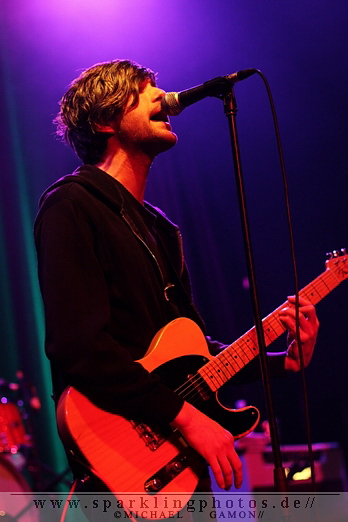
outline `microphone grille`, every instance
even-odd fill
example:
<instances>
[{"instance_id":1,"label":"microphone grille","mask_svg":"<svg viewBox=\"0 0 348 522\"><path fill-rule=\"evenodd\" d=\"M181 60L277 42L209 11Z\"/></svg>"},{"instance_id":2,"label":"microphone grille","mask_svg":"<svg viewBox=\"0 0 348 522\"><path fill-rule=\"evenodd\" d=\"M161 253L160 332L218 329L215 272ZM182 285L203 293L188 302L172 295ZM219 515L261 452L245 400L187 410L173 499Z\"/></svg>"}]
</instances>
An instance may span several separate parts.
<instances>
[{"instance_id":1,"label":"microphone grille","mask_svg":"<svg viewBox=\"0 0 348 522\"><path fill-rule=\"evenodd\" d=\"M183 108L180 104L178 98L178 93L174 92L167 92L161 101L162 108L165 112L166 114L170 116L174 116L179 114L182 112Z\"/></svg>"}]
</instances>

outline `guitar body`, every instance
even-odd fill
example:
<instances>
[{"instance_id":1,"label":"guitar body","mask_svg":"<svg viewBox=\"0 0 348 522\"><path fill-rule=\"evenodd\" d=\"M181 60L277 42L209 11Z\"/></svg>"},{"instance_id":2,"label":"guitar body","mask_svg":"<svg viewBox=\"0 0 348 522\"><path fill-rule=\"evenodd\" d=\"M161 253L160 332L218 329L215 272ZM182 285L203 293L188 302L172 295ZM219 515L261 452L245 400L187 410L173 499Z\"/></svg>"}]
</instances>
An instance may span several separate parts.
<instances>
[{"instance_id":1,"label":"guitar body","mask_svg":"<svg viewBox=\"0 0 348 522\"><path fill-rule=\"evenodd\" d=\"M101 410L75 389L70 387L63 394L58 405L57 416L59 433L66 448L77 459L82 459L90 468L122 502L125 509L134 521L131 511L140 507L129 502L129 494L134 493L132 500L141 502L152 499L152 505L159 513L157 517L152 512L151 519L173 517L187 502L194 491L205 464L202 459L186 442L178 430L172 431L168 425L161 428L137 424L122 417ZM210 356L204 335L194 322L186 318L180 318L171 322L158 332L143 359L139 361L148 371L157 373L166 385L226 428L237 438L247 435L256 425L259 419L259 411L251 406L237 410L228 410L218 400L216 391L259 353L255 326L215 357ZM326 262L326 270L300 291L300 295L315 305L342 281L348 278L348 256L343 248L340 252L334 251ZM262 321L267 346L286 330L279 316L285 302ZM168 509L167 496L160 493L174 493L177 503Z\"/></svg>"},{"instance_id":2,"label":"guitar body","mask_svg":"<svg viewBox=\"0 0 348 522\"><path fill-rule=\"evenodd\" d=\"M122 498L122 492L138 492L153 498L156 493L193 493L205 464L203 460L186 442L177 430L173 431L167 426L162 430L129 421L122 417L101 410L71 386L64 393L58 405L57 415L59 432L65 446L74 454L82 454L92 470L118 498ZM209 353L204 335L194 321L184 318L173 320L157 334L144 358L139 361L149 371L158 374L166 385L174 390L179 390L180 395L225 427L237 438L246 435L255 427L259 419L259 411L251 406L237 410L230 410L222 406L217 399L216 395L201 378L197 383L192 376L196 376L199 369L213 358ZM164 496L158 495L158 506ZM186 495L183 505L189 500Z\"/></svg>"},{"instance_id":3,"label":"guitar body","mask_svg":"<svg viewBox=\"0 0 348 522\"><path fill-rule=\"evenodd\" d=\"M211 392L206 382L195 383L193 376L209 361L213 361L214 357L209 352L206 340L202 332L196 323L186 318L179 318L171 322L161 329L152 342L146 355L139 362L150 372L156 373L166 385L174 391L179 390L181 396L194 405L201 411L225 427L237 439L246 435L254 429L259 419L259 413L256 407L249 406L241 409L233 410L223 406L218 397L218 392ZM188 390L186 396L181 387L185 382ZM188 389L191 377L192 379L194 390Z\"/></svg>"}]
</instances>

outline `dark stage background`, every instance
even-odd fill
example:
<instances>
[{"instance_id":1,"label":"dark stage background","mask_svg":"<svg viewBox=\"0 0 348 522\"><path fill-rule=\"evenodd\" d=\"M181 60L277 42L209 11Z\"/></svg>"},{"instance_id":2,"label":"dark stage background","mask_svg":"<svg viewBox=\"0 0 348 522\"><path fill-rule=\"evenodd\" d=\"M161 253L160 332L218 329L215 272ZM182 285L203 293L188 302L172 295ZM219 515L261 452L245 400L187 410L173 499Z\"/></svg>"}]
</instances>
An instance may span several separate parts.
<instances>
[{"instance_id":1,"label":"dark stage background","mask_svg":"<svg viewBox=\"0 0 348 522\"><path fill-rule=\"evenodd\" d=\"M156 0L118 2L114 0L84 1L0 0L1 80L0 298L1 304L0 332L2 345L0 377L15 382L17 369L24 372L26 381L35 385L43 408L30 414L41 461L61 473L67 465L56 434L48 365L43 354L44 331L42 306L38 288L32 230L39 196L50 183L75 169L79 162L70 150L54 138L52 121L60 98L69 83L83 69L95 63L116 58L130 58L159 72L158 83L165 90L180 91L217 76L252 67L260 68L270 81L277 109L288 174L300 288L324 271L325 252L347 246L347 31L347 0L315 2L311 0L178 1L167 4ZM146 199L159 206L181 227L197 305L207 324L211 336L230 343L253 325L249 291L245 288L246 268L226 117L220 100L206 98L171 120L180 140L177 147L155 160ZM269 107L261 79L256 75L235 86L238 108L238 125L262 315L268 314L294 292L282 183ZM339 441L347 452L347 388L348 356L347 285L345 281L317 307L321 328L315 357L307 372L313 442ZM298 375L273 383L282 443L305 443L301 389ZM242 398L260 407L265 418L261 384L236 390L232 401ZM283 336L273 347L281 351L286 344Z\"/></svg>"}]
</instances>

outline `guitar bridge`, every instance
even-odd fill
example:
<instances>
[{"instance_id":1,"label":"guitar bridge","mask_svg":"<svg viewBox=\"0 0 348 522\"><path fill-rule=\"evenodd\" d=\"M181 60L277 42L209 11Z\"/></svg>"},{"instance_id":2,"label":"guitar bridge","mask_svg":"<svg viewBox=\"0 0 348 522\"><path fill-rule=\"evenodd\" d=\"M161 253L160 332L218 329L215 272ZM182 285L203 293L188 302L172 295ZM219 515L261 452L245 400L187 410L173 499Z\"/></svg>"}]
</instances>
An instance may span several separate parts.
<instances>
[{"instance_id":1,"label":"guitar bridge","mask_svg":"<svg viewBox=\"0 0 348 522\"><path fill-rule=\"evenodd\" d=\"M146 446L152 451L156 451L161 444L166 440L161 434L154 431L147 425L143 423L137 423L131 420L132 427L138 432L140 438L144 441Z\"/></svg>"}]
</instances>

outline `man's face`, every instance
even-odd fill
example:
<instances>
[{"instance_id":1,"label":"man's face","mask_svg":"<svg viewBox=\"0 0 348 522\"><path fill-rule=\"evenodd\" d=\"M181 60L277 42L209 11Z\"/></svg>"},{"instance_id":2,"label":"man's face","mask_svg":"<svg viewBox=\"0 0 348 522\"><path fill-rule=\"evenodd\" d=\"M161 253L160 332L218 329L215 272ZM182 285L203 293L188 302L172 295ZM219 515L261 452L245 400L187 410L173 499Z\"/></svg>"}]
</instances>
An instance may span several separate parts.
<instances>
[{"instance_id":1,"label":"man's face","mask_svg":"<svg viewBox=\"0 0 348 522\"><path fill-rule=\"evenodd\" d=\"M132 100L129 101L129 105L120 121L117 135L121 145L128 149L139 150L153 157L175 145L177 141L177 136L172 132L168 117L161 109L161 100L166 92L152 85L150 79L146 79L143 84L139 96L139 100L136 106L132 108L129 107Z\"/></svg>"}]
</instances>

